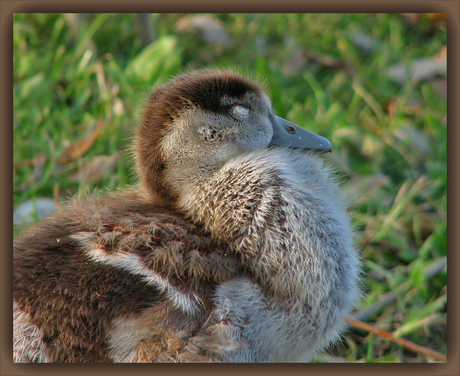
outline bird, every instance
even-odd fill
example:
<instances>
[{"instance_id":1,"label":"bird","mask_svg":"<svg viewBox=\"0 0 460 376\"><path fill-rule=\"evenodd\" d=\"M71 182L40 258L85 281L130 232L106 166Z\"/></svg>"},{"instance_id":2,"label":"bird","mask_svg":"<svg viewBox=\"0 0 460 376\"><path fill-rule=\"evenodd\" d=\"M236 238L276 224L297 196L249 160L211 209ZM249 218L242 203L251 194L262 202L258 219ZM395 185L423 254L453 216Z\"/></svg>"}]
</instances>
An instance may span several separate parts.
<instances>
[{"instance_id":1,"label":"bird","mask_svg":"<svg viewBox=\"0 0 460 376\"><path fill-rule=\"evenodd\" d=\"M104 194L93 194L81 200L72 201L62 209L15 237L13 244L13 359L19 363L156 363L239 363L309 362L320 351L337 342L346 328L345 320L360 298L360 258L355 244L350 212L341 196L337 175L320 155L333 150L329 140L274 114L266 86L237 72L219 69L203 69L183 73L156 87L146 97L133 143L134 164L139 183L135 186Z\"/></svg>"}]
</instances>

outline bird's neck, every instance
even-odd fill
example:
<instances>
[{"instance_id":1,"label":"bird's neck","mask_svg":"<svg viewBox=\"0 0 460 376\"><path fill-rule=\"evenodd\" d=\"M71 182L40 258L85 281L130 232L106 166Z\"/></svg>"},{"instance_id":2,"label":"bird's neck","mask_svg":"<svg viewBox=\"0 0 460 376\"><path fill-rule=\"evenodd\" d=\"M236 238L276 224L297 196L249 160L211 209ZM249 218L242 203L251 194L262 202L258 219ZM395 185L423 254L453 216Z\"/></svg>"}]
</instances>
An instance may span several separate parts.
<instances>
[{"instance_id":1,"label":"bird's neck","mask_svg":"<svg viewBox=\"0 0 460 376\"><path fill-rule=\"evenodd\" d=\"M353 249L347 218L341 205L336 202L334 183L316 159L279 150L265 150L251 153L230 161L208 179L197 184L179 199L178 207L196 223L202 226L216 239L228 243L250 269L262 287L274 297L285 302L305 304L314 307L319 307L316 296L324 296L324 289L332 291L337 283L338 273L346 273L344 268L350 267L350 275L357 267L354 253L346 254ZM348 285L346 280L343 285L353 287L355 281L351 278ZM334 293L341 294L338 287Z\"/></svg>"}]
</instances>

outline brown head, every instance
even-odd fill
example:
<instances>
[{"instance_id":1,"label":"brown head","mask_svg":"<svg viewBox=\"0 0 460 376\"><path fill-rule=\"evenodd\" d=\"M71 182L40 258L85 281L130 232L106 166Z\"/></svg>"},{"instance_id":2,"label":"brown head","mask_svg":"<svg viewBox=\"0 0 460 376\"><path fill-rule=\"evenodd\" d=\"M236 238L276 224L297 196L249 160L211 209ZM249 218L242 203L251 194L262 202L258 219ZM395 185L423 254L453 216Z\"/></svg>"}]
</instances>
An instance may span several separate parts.
<instances>
[{"instance_id":1,"label":"brown head","mask_svg":"<svg viewBox=\"0 0 460 376\"><path fill-rule=\"evenodd\" d=\"M325 139L309 132L272 114L270 101L261 86L232 72L216 70L202 70L182 75L153 90L146 102L135 145L136 162L142 188L148 198L168 204L174 204L181 192L186 192L189 185L195 184L207 178L229 160L241 154L262 148L266 148L271 144L303 148L322 152L330 150L330 143Z\"/></svg>"}]
</instances>

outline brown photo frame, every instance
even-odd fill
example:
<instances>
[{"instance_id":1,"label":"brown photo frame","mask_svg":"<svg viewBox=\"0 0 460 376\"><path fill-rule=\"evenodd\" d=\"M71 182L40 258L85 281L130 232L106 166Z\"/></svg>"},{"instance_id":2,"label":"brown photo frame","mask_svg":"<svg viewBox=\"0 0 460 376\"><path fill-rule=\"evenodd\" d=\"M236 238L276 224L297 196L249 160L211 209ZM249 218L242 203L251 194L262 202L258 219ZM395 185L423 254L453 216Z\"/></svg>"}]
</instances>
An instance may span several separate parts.
<instances>
[{"instance_id":1,"label":"brown photo frame","mask_svg":"<svg viewBox=\"0 0 460 376\"><path fill-rule=\"evenodd\" d=\"M171 0L167 2L134 0L130 2L115 0L108 2L103 0L83 1L43 1L1 0L1 101L0 105L1 131L1 214L2 218L1 233L2 244L1 253L1 362L0 375L158 375L216 375L260 375L336 375L400 375L460 375L459 350L459 275L458 271L459 265L459 179L460 163L459 148L453 144L459 141L459 91L460 45L459 34L460 2L447 0L414 2L409 0L365 1L351 0L347 2L336 0L311 1L279 1L267 0L263 2L255 0L244 1L238 0L217 2L197 0L193 2ZM426 364L276 364L247 365L155 364L151 365L105 364L56 364L52 365L12 364L12 309L11 305L12 243L13 230L12 217L12 134L13 130L12 75L12 41L14 13L69 12L113 12L214 12L298 12L316 13L327 12L394 13L398 12L433 13L446 13L448 38L448 173L449 206L448 215L449 298L448 313L448 363Z\"/></svg>"}]
</instances>

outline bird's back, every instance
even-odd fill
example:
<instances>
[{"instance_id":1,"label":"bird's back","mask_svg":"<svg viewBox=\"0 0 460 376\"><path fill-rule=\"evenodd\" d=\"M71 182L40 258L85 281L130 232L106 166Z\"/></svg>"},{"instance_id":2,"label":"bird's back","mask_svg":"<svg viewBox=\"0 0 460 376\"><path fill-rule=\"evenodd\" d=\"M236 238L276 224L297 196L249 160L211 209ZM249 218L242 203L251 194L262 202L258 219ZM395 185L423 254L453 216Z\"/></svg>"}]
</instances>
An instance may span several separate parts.
<instances>
[{"instance_id":1,"label":"bird's back","mask_svg":"<svg viewBox=\"0 0 460 376\"><path fill-rule=\"evenodd\" d=\"M213 242L197 227L191 224L172 211L145 203L137 193L124 193L77 203L53 216L14 241L14 296L16 317L14 335L16 361L47 360L54 362L163 361L180 361L180 355L188 344L187 340L204 324L212 307L211 294L216 284L234 277L239 271L238 261L226 251L225 245ZM46 355L38 353L31 345L33 341L47 351ZM35 335L28 339L28 333L35 329ZM186 350L190 359L193 348ZM202 360L196 349L197 359Z\"/></svg>"}]
</instances>

